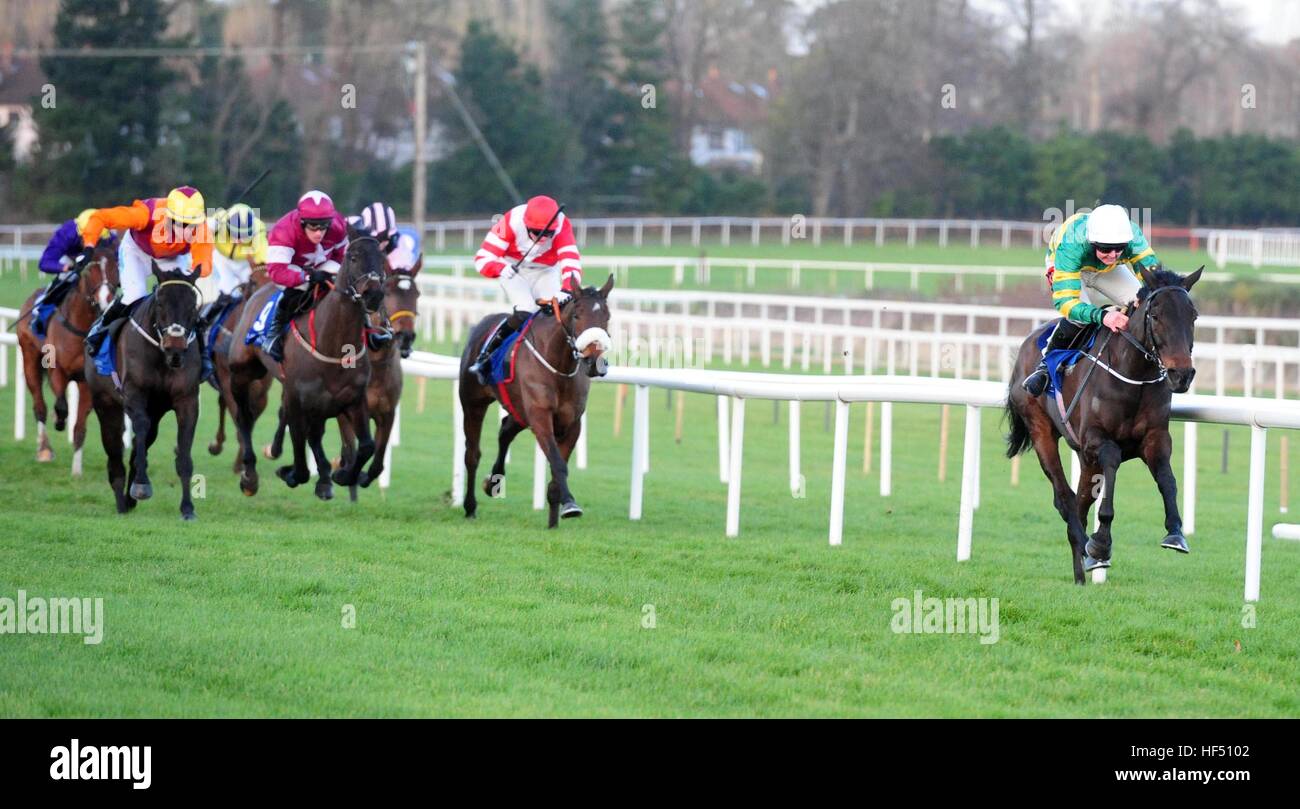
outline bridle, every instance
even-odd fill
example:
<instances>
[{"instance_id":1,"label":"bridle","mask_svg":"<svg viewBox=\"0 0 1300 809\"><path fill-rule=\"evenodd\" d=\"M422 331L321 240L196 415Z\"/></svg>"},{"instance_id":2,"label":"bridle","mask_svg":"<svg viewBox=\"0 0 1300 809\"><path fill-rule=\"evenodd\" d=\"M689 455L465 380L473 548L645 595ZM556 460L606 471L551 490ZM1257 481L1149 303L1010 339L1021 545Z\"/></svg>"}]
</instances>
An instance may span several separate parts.
<instances>
[{"instance_id":1,"label":"bridle","mask_svg":"<svg viewBox=\"0 0 1300 809\"><path fill-rule=\"evenodd\" d=\"M128 319L133 328L150 343L162 351L161 341L168 337L185 337L187 346L193 343L197 336L196 330L176 322L171 323L164 327L160 327L157 322L157 308L153 304L157 303L157 294L159 290L168 285L183 285L190 289L195 296L195 312L198 309L202 294L194 284L186 280L174 279L160 281L154 291L155 298L150 305L150 324L154 331L156 338L144 330L132 315Z\"/></svg>"},{"instance_id":2,"label":"bridle","mask_svg":"<svg viewBox=\"0 0 1300 809\"><path fill-rule=\"evenodd\" d=\"M1150 382L1163 381L1167 376L1167 370L1160 357L1158 338L1152 326L1155 321L1152 311L1151 302L1156 296L1167 291L1177 290L1182 292L1190 298L1190 294L1183 286L1160 286L1150 291L1148 295L1129 307L1125 314L1131 316L1134 306L1139 306L1142 310L1143 335L1141 340L1134 337L1128 329L1121 332L1124 338L1140 352L1147 361L1155 365L1159 372L1158 378ZM1145 346L1148 336L1151 341L1151 348Z\"/></svg>"},{"instance_id":3,"label":"bridle","mask_svg":"<svg viewBox=\"0 0 1300 809\"><path fill-rule=\"evenodd\" d=\"M417 318L417 311L402 309L385 315L388 324L391 325L396 321L403 318L409 318L414 322ZM403 281L409 284L414 284L414 280L409 273L401 271L393 271L390 277L397 278L399 287Z\"/></svg>"},{"instance_id":4,"label":"bridle","mask_svg":"<svg viewBox=\"0 0 1300 809\"><path fill-rule=\"evenodd\" d=\"M358 290L356 286L357 280L366 280L372 283L382 283L383 279L382 274L373 270L369 270L358 278L347 275L347 287L339 288L340 294L354 303L360 304L367 314L373 314L379 308L371 309L365 306L364 295L369 288L369 283L363 290ZM345 261L351 260L352 246L366 241L373 242L380 251L378 239L374 236L364 235L350 241Z\"/></svg>"}]
</instances>

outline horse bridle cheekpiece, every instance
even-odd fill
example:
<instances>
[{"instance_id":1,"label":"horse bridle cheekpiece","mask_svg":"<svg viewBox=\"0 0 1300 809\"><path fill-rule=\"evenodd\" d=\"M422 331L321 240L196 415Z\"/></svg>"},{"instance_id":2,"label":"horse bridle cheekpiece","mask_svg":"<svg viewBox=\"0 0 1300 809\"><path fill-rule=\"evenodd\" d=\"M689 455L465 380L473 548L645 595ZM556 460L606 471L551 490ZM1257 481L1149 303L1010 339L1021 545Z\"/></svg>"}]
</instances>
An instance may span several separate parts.
<instances>
[{"instance_id":1,"label":"horse bridle cheekpiece","mask_svg":"<svg viewBox=\"0 0 1300 809\"><path fill-rule=\"evenodd\" d=\"M363 299L364 293L356 289L355 280L349 276L347 288L342 293L354 303L360 303L369 315L378 309L373 310L366 308ZM374 242L379 247L378 238L367 235L358 237L350 242L349 248L353 245L366 241ZM361 277L377 283L382 283L383 279L382 275L373 271L368 271Z\"/></svg>"},{"instance_id":2,"label":"horse bridle cheekpiece","mask_svg":"<svg viewBox=\"0 0 1300 809\"><path fill-rule=\"evenodd\" d=\"M1143 325L1143 338L1140 342L1127 329L1120 333L1150 362L1156 366L1159 372L1158 382L1167 376L1167 370L1160 359L1158 341L1152 326L1154 319L1151 313L1152 308L1151 303L1156 296L1167 291L1178 290L1190 296L1186 289L1181 286L1163 286L1150 290L1146 297L1140 298L1136 305L1142 309ZM1151 342L1150 349L1145 345L1148 335ZM1131 316L1133 304L1127 313Z\"/></svg>"},{"instance_id":3,"label":"horse bridle cheekpiece","mask_svg":"<svg viewBox=\"0 0 1300 809\"><path fill-rule=\"evenodd\" d=\"M130 323L137 332L158 349L162 350L161 341L167 337L186 337L187 345L192 344L197 336L196 330L175 322L169 324L165 327L160 327L151 317L151 324L157 337L150 335L137 322L134 317L129 317ZM155 288L154 293L166 286L179 284L188 287L195 294L195 305L197 309L201 300L202 294L194 284L186 280L174 279L162 280Z\"/></svg>"}]
</instances>

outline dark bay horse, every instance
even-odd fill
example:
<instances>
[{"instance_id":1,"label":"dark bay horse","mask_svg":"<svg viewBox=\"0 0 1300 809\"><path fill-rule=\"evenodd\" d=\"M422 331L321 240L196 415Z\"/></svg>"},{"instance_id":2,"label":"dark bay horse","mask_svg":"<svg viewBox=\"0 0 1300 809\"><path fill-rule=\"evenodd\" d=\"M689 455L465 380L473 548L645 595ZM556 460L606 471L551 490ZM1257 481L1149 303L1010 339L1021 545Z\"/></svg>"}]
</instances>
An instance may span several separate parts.
<instances>
[{"instance_id":1,"label":"dark bay horse","mask_svg":"<svg viewBox=\"0 0 1300 809\"><path fill-rule=\"evenodd\" d=\"M351 500L357 499L357 485L365 487L380 476L403 388L402 359L409 357L415 340L418 311L417 304L420 293L415 278L422 264L422 258L408 271L390 271L384 285L384 301L382 310L371 316L371 324L393 328L394 340L379 350L371 353L371 376L366 392L367 410L375 425L375 449L370 468L360 471L357 483L349 487ZM341 417L338 422L342 441L342 466L351 466L356 453L356 430L349 420ZM277 429L276 439L282 437L282 430Z\"/></svg>"},{"instance_id":2,"label":"dark bay horse","mask_svg":"<svg viewBox=\"0 0 1300 809\"><path fill-rule=\"evenodd\" d=\"M383 300L383 283L386 260L375 238L350 228L349 243L343 263L331 287L316 287L317 305L293 318L286 340L283 367L265 355L257 345L245 345L242 339L233 340L228 355L234 420L239 432L243 463L239 484L246 495L256 494L259 484L251 431L259 412L252 403L256 382L271 373L283 383L282 405L294 448L294 464L278 467L277 474L291 489L310 480L306 451L309 444L320 475L314 491L320 499L332 499L332 482L350 486L358 480L360 470L375 451L370 431L365 392L371 368L364 332L369 314L377 311ZM358 425L359 445L354 464L331 473L331 464L321 445L326 420L342 415ZM233 333L245 335L276 287L267 284L252 295Z\"/></svg>"},{"instance_id":3,"label":"dark bay horse","mask_svg":"<svg viewBox=\"0 0 1300 809\"><path fill-rule=\"evenodd\" d=\"M1011 376L1006 413L1010 424L1007 457L1015 457L1032 443L1044 472L1054 488L1054 506L1066 524L1076 584L1084 584L1086 571L1110 565L1116 472L1121 462L1140 457L1147 465L1163 498L1166 534L1161 547L1188 553L1176 499L1177 483L1169 462L1172 448L1168 427L1172 392L1187 392L1195 373L1191 357L1197 312L1189 293L1204 268L1185 277L1159 268L1140 271L1144 285L1125 331L1114 334L1103 328L1092 351L1063 376L1060 400L1071 417L1063 422L1061 405L1046 396L1032 397L1020 384L1041 360L1036 338L1052 324L1040 327L1023 342ZM1081 458L1080 490L1076 496L1063 470L1058 444L1062 435ZM1089 540L1084 527L1091 505L1101 495L1098 530Z\"/></svg>"},{"instance_id":4,"label":"dark bay horse","mask_svg":"<svg viewBox=\"0 0 1300 809\"><path fill-rule=\"evenodd\" d=\"M222 452L226 436L225 429L225 416L229 411L233 422L235 405L230 389L230 370L228 356L231 347L236 339L232 327L239 322L244 309L254 292L269 283L265 265L258 265L252 268L249 279L239 286L241 297L230 309L218 331L212 350L214 378L220 391L218 398L218 429L213 441L208 444L209 454L218 455ZM274 377L267 375L253 382L250 399L257 416L265 409L268 392ZM234 461L233 472L240 474L243 468L243 449L241 445ZM240 436L236 430L237 441Z\"/></svg>"},{"instance_id":5,"label":"dark bay horse","mask_svg":"<svg viewBox=\"0 0 1300 809\"><path fill-rule=\"evenodd\" d=\"M501 423L498 438L498 454L490 476L482 482L488 497L498 496L505 476L505 458L511 442L522 430L531 428L549 462L551 477L547 495L549 507L548 528L555 528L559 519L581 516L582 510L567 487L567 461L578 439L594 368L601 355L610 348L608 296L614 285L612 274L601 288L584 288L554 314L544 313L533 320L527 332L520 337L514 380L502 386L482 386L469 368L493 330L507 317L506 313L487 316L470 331L460 366L460 397L464 413L465 457L467 488L464 504L467 519L476 517L477 503L474 481L481 455L480 436L486 411L493 400L500 399L509 415Z\"/></svg>"},{"instance_id":6,"label":"dark bay horse","mask_svg":"<svg viewBox=\"0 0 1300 809\"><path fill-rule=\"evenodd\" d=\"M26 384L31 394L38 431L37 462L53 461L54 454L46 429L47 409L42 387L42 375L47 373L55 400L55 429L61 431L65 428L69 407L66 394L69 383L78 384L78 407L74 422L72 475L82 475L82 455L88 414L92 406L83 371L83 351L84 339L95 319L112 302L119 284L116 249L105 244L96 247L91 260L80 273L77 287L69 292L48 320L44 341L32 332L30 317L20 317L17 329L17 338L22 351ZM36 290L24 304L24 313L30 312L42 290Z\"/></svg>"},{"instance_id":7,"label":"dark bay horse","mask_svg":"<svg viewBox=\"0 0 1300 809\"><path fill-rule=\"evenodd\" d=\"M152 271L158 281L153 293L115 326L116 379L99 374L87 349L83 368L100 427L101 439L108 458L108 475L119 513L124 513L153 494L147 468L147 452L156 440L161 419L169 411L175 412L177 424L176 471L181 480L181 517L188 521L196 518L191 495L192 458L191 451L199 410L199 384L202 362L196 331L201 294L194 285L195 278L180 271L163 272L154 262ZM123 440L124 416L130 416L133 433L129 478L123 466Z\"/></svg>"}]
</instances>

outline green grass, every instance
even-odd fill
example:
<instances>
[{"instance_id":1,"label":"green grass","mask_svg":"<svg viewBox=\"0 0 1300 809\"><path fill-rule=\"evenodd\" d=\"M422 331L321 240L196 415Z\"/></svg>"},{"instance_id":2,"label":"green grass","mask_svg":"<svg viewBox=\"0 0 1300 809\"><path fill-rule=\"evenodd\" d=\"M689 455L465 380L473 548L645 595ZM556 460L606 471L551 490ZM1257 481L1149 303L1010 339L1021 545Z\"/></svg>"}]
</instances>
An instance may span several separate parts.
<instances>
[{"instance_id":1,"label":"green grass","mask_svg":"<svg viewBox=\"0 0 1300 809\"><path fill-rule=\"evenodd\" d=\"M740 537L724 538L726 487L718 482L714 399L688 394L684 440L672 441L674 415L664 391L651 391L651 462L642 521L628 521L631 397L621 436L613 435L614 386L596 386L590 408L590 467L571 476L587 515L550 532L531 506L532 448L522 435L509 468L508 498L484 502L471 523L447 503L451 464L450 385L430 381L425 412L417 412L417 384L409 379L391 489L321 503L305 488L287 490L262 460L263 488L255 499L242 497L230 468L233 449L213 458L202 449L214 431L215 398L206 388L195 460L206 487L195 525L178 520L179 489L170 464L175 422L168 417L151 458L156 497L125 518L114 515L95 423L90 426L84 479L70 478L66 437L55 433L56 462L36 465L33 440L12 441L12 388L0 400L0 595L103 597L107 624L103 644L89 647L73 636L0 635L0 716L1298 716L1295 660L1300 657L1300 545L1265 538L1263 587L1255 629L1242 626L1248 431L1232 428L1229 471L1219 473L1220 428L1202 427L1197 528L1188 557L1157 548L1163 529L1158 496L1145 468L1128 463L1119 474L1114 568L1105 586L1073 587L1064 530L1033 456L1025 457L1019 487L1011 487L996 413L983 414L982 505L975 517L973 560L955 562L962 412L954 409L947 481L937 482L938 407L895 406L893 497L879 497L878 456L871 475L861 473L864 405L853 406L844 546L827 547L831 441L821 404L803 407L805 498L792 498L786 485L786 410L758 400L748 403ZM984 646L975 635L895 635L890 603L919 589L933 597L998 597L1001 640ZM1266 535L1280 497L1276 430L1270 439ZM341 627L345 604L356 607L356 628ZM656 628L641 627L646 604L654 606ZM264 418L256 441L267 441L272 425Z\"/></svg>"}]
</instances>

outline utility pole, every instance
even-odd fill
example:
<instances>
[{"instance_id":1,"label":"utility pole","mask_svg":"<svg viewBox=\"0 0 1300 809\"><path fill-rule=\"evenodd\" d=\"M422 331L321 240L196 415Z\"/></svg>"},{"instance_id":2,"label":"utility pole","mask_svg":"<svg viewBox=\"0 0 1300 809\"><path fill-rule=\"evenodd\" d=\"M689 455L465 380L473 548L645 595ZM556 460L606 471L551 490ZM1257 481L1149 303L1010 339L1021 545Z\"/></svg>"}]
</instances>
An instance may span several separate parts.
<instances>
[{"instance_id":1,"label":"utility pole","mask_svg":"<svg viewBox=\"0 0 1300 809\"><path fill-rule=\"evenodd\" d=\"M426 175L427 165L425 152L427 117L427 70L426 45L423 41L411 43L415 53L415 83L414 162L412 200L412 216L416 230L422 243L425 235L424 231L426 206Z\"/></svg>"}]
</instances>

